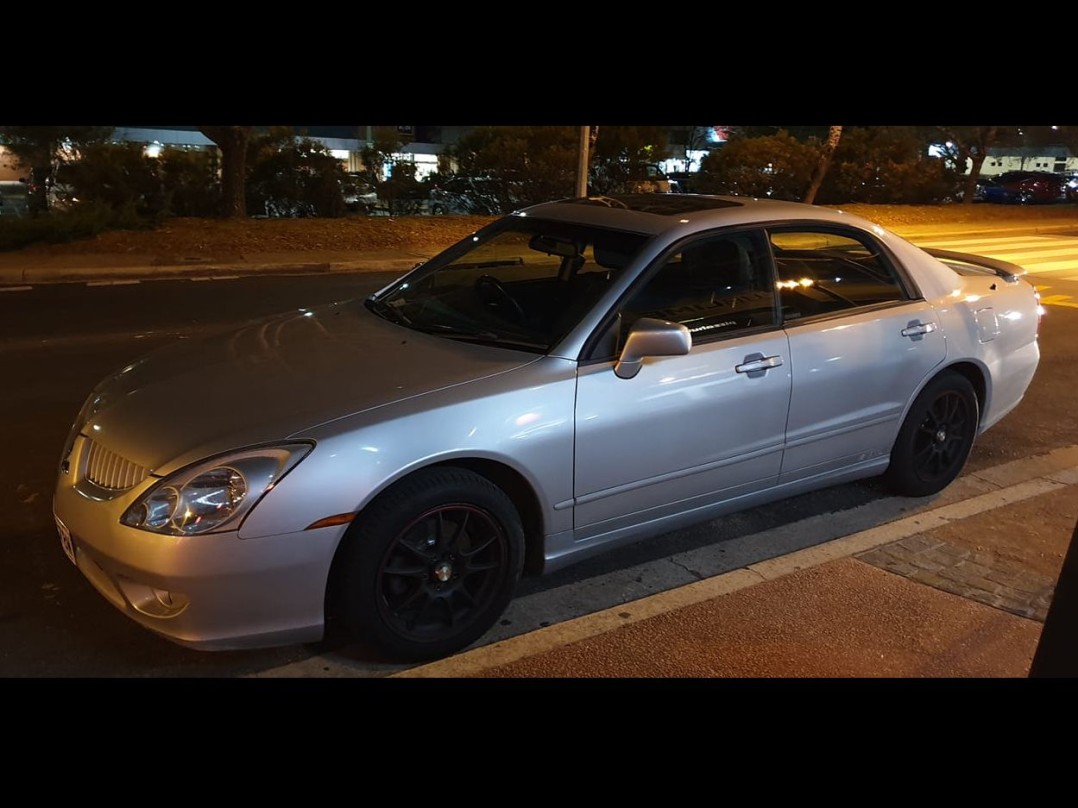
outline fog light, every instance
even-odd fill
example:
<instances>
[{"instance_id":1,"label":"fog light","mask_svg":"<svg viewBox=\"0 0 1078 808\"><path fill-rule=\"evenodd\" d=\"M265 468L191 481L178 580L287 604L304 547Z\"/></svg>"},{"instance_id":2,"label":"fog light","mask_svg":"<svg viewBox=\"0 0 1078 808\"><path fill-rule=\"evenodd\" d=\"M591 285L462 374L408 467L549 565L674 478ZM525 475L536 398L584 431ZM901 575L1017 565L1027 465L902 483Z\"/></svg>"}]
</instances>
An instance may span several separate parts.
<instances>
[{"instance_id":1,"label":"fog light","mask_svg":"<svg viewBox=\"0 0 1078 808\"><path fill-rule=\"evenodd\" d=\"M124 576L116 576L116 582L129 606L145 616L161 619L173 618L182 613L190 604L189 598L181 593L137 582Z\"/></svg>"}]
</instances>

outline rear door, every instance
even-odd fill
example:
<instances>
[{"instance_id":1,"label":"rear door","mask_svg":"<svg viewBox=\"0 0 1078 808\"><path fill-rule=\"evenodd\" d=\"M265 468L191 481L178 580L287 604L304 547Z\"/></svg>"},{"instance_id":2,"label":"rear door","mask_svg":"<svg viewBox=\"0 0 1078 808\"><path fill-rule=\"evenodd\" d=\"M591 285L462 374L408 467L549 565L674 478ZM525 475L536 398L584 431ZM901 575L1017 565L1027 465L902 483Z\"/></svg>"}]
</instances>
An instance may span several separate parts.
<instances>
[{"instance_id":1,"label":"rear door","mask_svg":"<svg viewBox=\"0 0 1078 808\"><path fill-rule=\"evenodd\" d=\"M922 298L894 260L871 235L856 229L814 225L770 229L769 236L782 304L783 322L788 337L792 380L790 410L780 482L788 482L878 460L889 453L907 403L922 382L946 357L946 345L935 310Z\"/></svg>"}]
</instances>

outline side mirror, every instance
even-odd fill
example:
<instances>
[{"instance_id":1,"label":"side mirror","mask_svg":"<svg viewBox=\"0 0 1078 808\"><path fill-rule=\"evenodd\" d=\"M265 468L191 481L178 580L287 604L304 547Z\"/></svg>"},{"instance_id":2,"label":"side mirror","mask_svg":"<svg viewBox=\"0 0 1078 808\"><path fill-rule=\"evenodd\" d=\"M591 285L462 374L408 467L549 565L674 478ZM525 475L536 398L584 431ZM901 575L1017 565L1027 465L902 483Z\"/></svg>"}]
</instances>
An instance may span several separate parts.
<instances>
[{"instance_id":1,"label":"side mirror","mask_svg":"<svg viewBox=\"0 0 1078 808\"><path fill-rule=\"evenodd\" d=\"M635 377L642 366L643 359L654 356L671 356L688 354L692 346L692 339L689 331L684 325L652 318L641 318L634 323L626 339L624 347L614 368L614 372L618 377L626 379Z\"/></svg>"}]
</instances>

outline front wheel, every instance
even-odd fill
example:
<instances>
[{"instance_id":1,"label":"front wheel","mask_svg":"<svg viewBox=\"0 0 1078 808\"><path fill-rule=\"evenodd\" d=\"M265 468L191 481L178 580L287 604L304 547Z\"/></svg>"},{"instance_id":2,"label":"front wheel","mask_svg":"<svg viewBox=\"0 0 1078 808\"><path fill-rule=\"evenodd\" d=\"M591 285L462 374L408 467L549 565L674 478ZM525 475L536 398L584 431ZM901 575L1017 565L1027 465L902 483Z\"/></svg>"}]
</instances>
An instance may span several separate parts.
<instances>
[{"instance_id":1,"label":"front wheel","mask_svg":"<svg viewBox=\"0 0 1078 808\"><path fill-rule=\"evenodd\" d=\"M443 657L465 648L484 634L508 606L522 571L524 534L520 518L510 499L486 478L465 469L442 467L421 471L390 489L360 514L348 535L340 563L340 599L342 623L358 638L398 661L419 661Z\"/></svg>"},{"instance_id":2,"label":"front wheel","mask_svg":"<svg viewBox=\"0 0 1078 808\"><path fill-rule=\"evenodd\" d=\"M979 408L976 394L970 381L956 372L945 372L930 382L917 397L909 411L892 449L890 464L884 475L885 482L898 494L919 497L938 493L956 478L966 463L976 436L979 420Z\"/></svg>"}]
</instances>

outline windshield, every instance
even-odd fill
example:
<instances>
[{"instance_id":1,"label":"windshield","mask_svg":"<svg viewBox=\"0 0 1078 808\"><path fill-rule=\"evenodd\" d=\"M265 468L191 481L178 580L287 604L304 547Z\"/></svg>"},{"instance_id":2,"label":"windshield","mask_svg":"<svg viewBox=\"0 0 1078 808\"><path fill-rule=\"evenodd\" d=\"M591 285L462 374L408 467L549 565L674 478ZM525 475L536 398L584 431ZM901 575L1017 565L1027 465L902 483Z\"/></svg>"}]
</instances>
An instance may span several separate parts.
<instances>
[{"instance_id":1,"label":"windshield","mask_svg":"<svg viewBox=\"0 0 1078 808\"><path fill-rule=\"evenodd\" d=\"M381 317L413 329L452 338L546 353L595 305L640 249L648 237L637 233L513 216L481 231L438 256L366 303L369 309Z\"/></svg>"}]
</instances>

